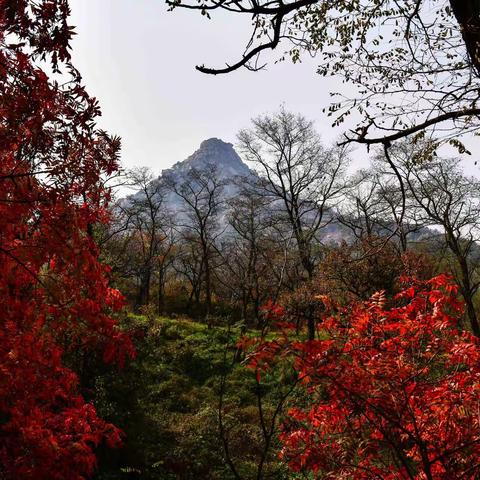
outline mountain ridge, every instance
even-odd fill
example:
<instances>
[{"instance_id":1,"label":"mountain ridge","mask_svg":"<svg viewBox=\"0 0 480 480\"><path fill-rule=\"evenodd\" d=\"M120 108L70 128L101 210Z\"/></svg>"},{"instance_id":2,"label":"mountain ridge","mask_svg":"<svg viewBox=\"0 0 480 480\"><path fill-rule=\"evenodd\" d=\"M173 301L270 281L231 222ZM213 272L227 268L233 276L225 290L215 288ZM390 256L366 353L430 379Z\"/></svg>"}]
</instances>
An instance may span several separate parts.
<instances>
[{"instance_id":1,"label":"mountain ridge","mask_svg":"<svg viewBox=\"0 0 480 480\"><path fill-rule=\"evenodd\" d=\"M160 177L164 176L167 174L179 172L187 172L192 169L204 167L210 164L223 168L218 172L221 177L226 177L230 178L236 175L253 175L257 176L242 160L235 150L232 144L215 137L212 137L201 142L199 148L184 160L176 162L173 166L162 171Z\"/></svg>"},{"instance_id":2,"label":"mountain ridge","mask_svg":"<svg viewBox=\"0 0 480 480\"><path fill-rule=\"evenodd\" d=\"M188 177L190 172L194 169L201 172L205 172L211 166L215 167L215 173L217 177L223 184L221 202L226 203L239 194L239 183L250 184L260 183L261 179L258 173L248 167L235 150L233 145L216 137L212 137L202 141L199 147L184 160L176 162L172 167L163 170L154 182L166 182L167 178L178 185L182 184ZM343 225L331 217L323 229L322 239L326 244L338 243L353 240L353 234ZM172 214L181 215L184 208L182 197L170 189L165 198L165 206ZM272 202L272 206L276 205L275 210L283 210L283 203L279 199ZM220 215L222 224L227 223L226 210ZM132 198L138 198L140 191L125 199ZM428 233L429 229L423 229L423 234ZM325 215L330 216L331 212L327 211ZM420 233L415 237L422 237Z\"/></svg>"}]
</instances>

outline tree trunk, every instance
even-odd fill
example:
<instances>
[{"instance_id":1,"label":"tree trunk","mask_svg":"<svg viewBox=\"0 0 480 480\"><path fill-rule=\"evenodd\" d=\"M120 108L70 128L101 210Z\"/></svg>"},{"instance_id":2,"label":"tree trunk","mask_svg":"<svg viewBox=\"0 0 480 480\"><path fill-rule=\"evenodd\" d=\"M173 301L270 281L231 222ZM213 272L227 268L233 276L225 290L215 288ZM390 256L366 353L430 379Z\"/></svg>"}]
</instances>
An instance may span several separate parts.
<instances>
[{"instance_id":1,"label":"tree trunk","mask_svg":"<svg viewBox=\"0 0 480 480\"><path fill-rule=\"evenodd\" d=\"M195 305L198 307L200 304L200 291L201 289L200 284L197 284L194 289L193 291L195 300Z\"/></svg>"},{"instance_id":2,"label":"tree trunk","mask_svg":"<svg viewBox=\"0 0 480 480\"><path fill-rule=\"evenodd\" d=\"M162 264L159 268L158 277L158 313L159 315L163 313L164 313L165 303L165 287L164 268Z\"/></svg>"},{"instance_id":3,"label":"tree trunk","mask_svg":"<svg viewBox=\"0 0 480 480\"><path fill-rule=\"evenodd\" d=\"M147 267L142 272L140 278L140 283L135 304L135 310L138 311L140 307L149 303L150 299L150 294L151 272L151 268Z\"/></svg>"},{"instance_id":4,"label":"tree trunk","mask_svg":"<svg viewBox=\"0 0 480 480\"><path fill-rule=\"evenodd\" d=\"M244 289L242 293L242 314L241 312L242 321L243 321L245 325L247 321L248 309L248 299L249 297Z\"/></svg>"},{"instance_id":5,"label":"tree trunk","mask_svg":"<svg viewBox=\"0 0 480 480\"><path fill-rule=\"evenodd\" d=\"M312 282L314 275L314 264L311 258L309 251L310 250L308 245L303 246L300 253L301 255L302 264L308 276L308 281ZM315 332L316 328L315 324L315 320L313 312L309 312L307 318L307 324L308 340L315 340Z\"/></svg>"},{"instance_id":6,"label":"tree trunk","mask_svg":"<svg viewBox=\"0 0 480 480\"><path fill-rule=\"evenodd\" d=\"M471 285L469 271L466 259L462 257L459 261L461 269L462 275L462 282L461 292L465 302L466 306L467 314L472 331L476 337L480 337L480 327L473 299L472 287Z\"/></svg>"},{"instance_id":7,"label":"tree trunk","mask_svg":"<svg viewBox=\"0 0 480 480\"><path fill-rule=\"evenodd\" d=\"M462 36L471 62L478 75L480 72L480 2L477 0L450 0L450 4L453 12L459 24Z\"/></svg>"},{"instance_id":8,"label":"tree trunk","mask_svg":"<svg viewBox=\"0 0 480 480\"><path fill-rule=\"evenodd\" d=\"M464 296L467 309L467 313L472 330L475 336L480 338L480 327L474 304L472 299L470 298L472 297L466 298Z\"/></svg>"},{"instance_id":9,"label":"tree trunk","mask_svg":"<svg viewBox=\"0 0 480 480\"><path fill-rule=\"evenodd\" d=\"M211 277L209 257L208 246L204 245L204 261L205 283L205 304L206 302L205 320L209 328L211 328L211 320L210 316L212 300L211 281Z\"/></svg>"},{"instance_id":10,"label":"tree trunk","mask_svg":"<svg viewBox=\"0 0 480 480\"><path fill-rule=\"evenodd\" d=\"M480 327L473 300L474 292L472 288L470 270L466 256L467 254L463 252L453 232L449 229L447 232L447 243L456 257L460 267L461 276L460 287L461 293L464 299L467 309L467 314L472 331L476 337L480 337Z\"/></svg>"}]
</instances>

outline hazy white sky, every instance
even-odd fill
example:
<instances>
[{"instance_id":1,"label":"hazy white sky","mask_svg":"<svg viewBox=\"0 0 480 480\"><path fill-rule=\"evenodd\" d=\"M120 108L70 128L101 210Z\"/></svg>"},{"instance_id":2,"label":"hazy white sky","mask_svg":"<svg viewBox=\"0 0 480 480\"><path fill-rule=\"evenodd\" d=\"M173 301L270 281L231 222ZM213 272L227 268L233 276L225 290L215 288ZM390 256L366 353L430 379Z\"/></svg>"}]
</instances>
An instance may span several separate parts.
<instances>
[{"instance_id":1,"label":"hazy white sky","mask_svg":"<svg viewBox=\"0 0 480 480\"><path fill-rule=\"evenodd\" d=\"M191 154L205 138L216 137L235 143L238 130L248 126L251 118L266 111L273 112L283 103L289 110L297 111L314 120L325 141L330 142L340 135L341 129L334 130L330 127L331 121L320 110L329 103L329 90L336 87L331 80L326 80L315 73L315 59L306 58L302 64L292 65L290 61L268 65L268 70L255 73L243 70L224 76L207 76L194 70L196 63L217 66L239 59L250 31L250 17L228 16L220 15L209 21L196 12L178 10L169 14L162 0L71 0L72 22L78 34L73 43L73 56L76 65L82 73L89 92L99 99L103 114L99 126L123 137L123 162L126 167L149 165L156 173ZM367 155L362 148L356 156L364 159Z\"/></svg>"},{"instance_id":2,"label":"hazy white sky","mask_svg":"<svg viewBox=\"0 0 480 480\"><path fill-rule=\"evenodd\" d=\"M72 11L71 24L76 26L77 35L73 42L73 60L82 73L89 93L99 99L103 114L99 124L103 128L122 137L123 147L123 164L128 168L136 166L149 166L157 173L190 155L205 138L217 137L235 144L237 131L248 126L251 118L265 112L274 112L283 103L289 110L302 113L308 118L313 119L326 142L333 142L349 125L345 124L335 130L331 126L331 120L321 110L330 103L329 91L339 89L338 81L316 75L316 59L304 58L302 64L293 65L290 61L274 64L282 50L274 53L266 71L250 72L244 69L227 75L213 76L202 74L195 70L195 65L220 66L239 59L250 33L250 16L230 15L218 12L211 21L194 11L177 10L172 13L167 11L163 0L70 0ZM365 166L369 162L365 147L361 146L353 154L354 166ZM478 176L479 171L474 162L478 156L465 157L465 169ZM473 151L478 152L478 137L466 143Z\"/></svg>"}]
</instances>

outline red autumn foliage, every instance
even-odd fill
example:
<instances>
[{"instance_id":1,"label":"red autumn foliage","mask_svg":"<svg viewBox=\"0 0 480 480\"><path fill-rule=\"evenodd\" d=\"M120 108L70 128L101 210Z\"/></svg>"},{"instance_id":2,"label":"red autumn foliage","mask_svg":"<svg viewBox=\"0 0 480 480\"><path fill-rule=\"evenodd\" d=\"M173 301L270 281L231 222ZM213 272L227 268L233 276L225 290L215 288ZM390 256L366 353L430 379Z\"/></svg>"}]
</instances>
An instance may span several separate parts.
<instances>
[{"instance_id":1,"label":"red autumn foliage","mask_svg":"<svg viewBox=\"0 0 480 480\"><path fill-rule=\"evenodd\" d=\"M308 397L309 408L291 408L282 427L281 440L283 444L281 455L293 471L305 472L322 479L395 480L437 480L476 479L480 477L480 347L477 338L458 327L463 305L457 300L457 289L445 275L425 282L414 281L393 299L394 306L386 307L387 300L381 292L367 302L355 304L324 319L319 332L322 340L294 341L292 332L285 330L275 341L261 342L250 355L250 366L260 372L281 357L291 359Z\"/></svg>"},{"instance_id":2,"label":"red autumn foliage","mask_svg":"<svg viewBox=\"0 0 480 480\"><path fill-rule=\"evenodd\" d=\"M134 354L130 340L120 332L111 314L123 305L122 295L108 287L108 269L98 261L98 252L91 234L94 223L106 221L105 209L109 196L101 181L117 169L119 140L95 130L95 118L99 113L96 101L89 97L81 85L79 75L70 63L69 46L72 31L67 22L69 11L67 0L0 0L0 310L1 314L0 347L0 477L7 479L82 479L92 474L95 466L94 447L104 440L111 445L119 443L122 432L98 417L94 407L80 395L78 376L64 364L65 353L102 350L106 361L120 360Z\"/></svg>"}]
</instances>

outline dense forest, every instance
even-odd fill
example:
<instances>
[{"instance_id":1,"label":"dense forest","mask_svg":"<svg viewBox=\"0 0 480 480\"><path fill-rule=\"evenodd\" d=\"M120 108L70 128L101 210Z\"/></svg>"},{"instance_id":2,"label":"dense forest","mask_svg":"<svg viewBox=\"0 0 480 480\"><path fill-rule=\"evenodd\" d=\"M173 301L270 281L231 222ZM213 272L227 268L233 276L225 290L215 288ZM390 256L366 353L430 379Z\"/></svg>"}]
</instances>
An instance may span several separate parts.
<instances>
[{"instance_id":1,"label":"dense forest","mask_svg":"<svg viewBox=\"0 0 480 480\"><path fill-rule=\"evenodd\" d=\"M404 304L405 289L420 288L419 300L433 283L436 294L450 296L453 287L464 304L465 313L457 317L458 327L478 334L478 299L480 252L477 243L480 201L479 181L463 174L459 161L452 158L428 157L428 145L399 143L391 151L402 185L380 150L369 169L348 174L349 150L323 146L310 121L282 110L277 114L254 119L252 129L240 132L238 148L257 170L228 181L221 174L222 165L200 162L194 154L183 174L171 170L157 179L145 168L128 173L123 180L137 192L112 204L110 223L96 232L101 258L112 267L113 280L128 300L127 328L136 334L139 356L116 381L101 379L102 399L115 392L113 422L124 430L144 428L149 434L128 434L124 448L132 469L144 478L270 478L294 478L277 459L281 446L278 439L292 410L309 406L309 388L299 382L298 366L282 357L292 355L298 341L332 342L331 312L342 317L365 302L381 302L383 316ZM268 373L255 362L251 343L261 350L271 345L283 352L267 357ZM134 384L135 400L124 405L116 388L126 397ZM393 394L406 387L398 377ZM423 338L417 353L428 346ZM385 357L377 368L387 369ZM326 388L323 378L316 387ZM428 396L417 400L428 404ZM394 330L407 327L390 325ZM195 452L190 463L188 452Z\"/></svg>"},{"instance_id":2,"label":"dense forest","mask_svg":"<svg viewBox=\"0 0 480 480\"><path fill-rule=\"evenodd\" d=\"M146 167L122 168L120 139L98 128L99 104L87 92L72 60L69 0L0 0L0 478L7 480L178 479L474 480L480 478L480 182L477 174L466 174L462 157L477 154L466 147L478 133L480 9L477 1L391 0L341 0L334 6L323 0L166 2L171 9L199 10L203 16L247 14L252 17L252 36L241 59L222 68L196 67L204 74L227 74L238 69L259 70L264 53L287 43L294 63L305 53L318 54L320 75L339 77L352 85L352 97L325 107L336 127L350 115L360 116L359 125L330 145L323 142L313 120L283 107L253 118L237 135L234 147L217 139L206 140L192 156L158 176ZM369 168L355 167L356 148L368 145Z\"/></svg>"}]
</instances>

